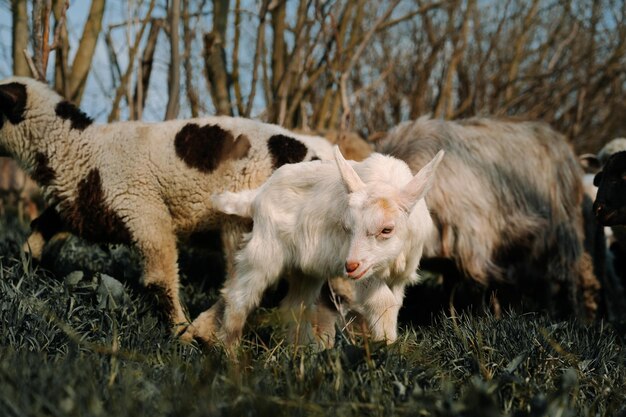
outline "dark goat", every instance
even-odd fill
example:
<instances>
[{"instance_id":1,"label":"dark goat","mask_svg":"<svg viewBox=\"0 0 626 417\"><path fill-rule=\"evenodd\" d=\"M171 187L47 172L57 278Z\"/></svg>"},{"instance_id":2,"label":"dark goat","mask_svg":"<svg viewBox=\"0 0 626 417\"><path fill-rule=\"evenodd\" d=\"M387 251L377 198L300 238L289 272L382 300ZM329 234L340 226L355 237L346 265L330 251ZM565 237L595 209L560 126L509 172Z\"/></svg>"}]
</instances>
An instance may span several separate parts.
<instances>
[{"instance_id":1,"label":"dark goat","mask_svg":"<svg viewBox=\"0 0 626 417\"><path fill-rule=\"evenodd\" d=\"M622 151L614 154L608 159L603 168L594 178L594 185L598 187L596 198L594 204L594 212L599 222L605 226L609 226L626 225L626 151Z\"/></svg>"},{"instance_id":2,"label":"dark goat","mask_svg":"<svg viewBox=\"0 0 626 417\"><path fill-rule=\"evenodd\" d=\"M442 265L455 266L460 276L497 290L498 299L512 305L521 302L526 309L539 308L561 317L573 314L593 318L596 308L596 295L599 285L593 273L590 259L583 249L583 226L581 207L583 195L581 166L564 137L544 123L476 118L454 122L421 118L417 121L400 124L376 143L376 150L405 160L414 172L426 164L440 148L447 154L440 167L432 190L426 199L440 234L425 249L423 267L427 270L427 258L452 260Z\"/></svg>"}]
</instances>

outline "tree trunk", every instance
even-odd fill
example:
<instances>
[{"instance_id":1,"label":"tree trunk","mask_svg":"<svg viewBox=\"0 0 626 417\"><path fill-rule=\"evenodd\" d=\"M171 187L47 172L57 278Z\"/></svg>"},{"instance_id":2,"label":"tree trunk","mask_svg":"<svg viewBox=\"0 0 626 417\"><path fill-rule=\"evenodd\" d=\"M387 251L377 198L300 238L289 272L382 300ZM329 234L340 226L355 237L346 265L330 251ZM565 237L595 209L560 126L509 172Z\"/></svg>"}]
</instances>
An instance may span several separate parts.
<instances>
[{"instance_id":1,"label":"tree trunk","mask_svg":"<svg viewBox=\"0 0 626 417\"><path fill-rule=\"evenodd\" d=\"M69 74L70 78L69 87L69 95L68 99L74 103L79 104L82 98L85 86L90 70L98 38L102 28L102 24L106 2L106 0L92 0L91 6L78 48Z\"/></svg>"},{"instance_id":2,"label":"tree trunk","mask_svg":"<svg viewBox=\"0 0 626 417\"><path fill-rule=\"evenodd\" d=\"M66 5L64 0L54 0L53 10L55 21L55 33L58 33L55 58L55 80L54 84L57 92L67 99L70 96L69 85L69 80L70 76L69 71L69 40L67 27L63 20ZM62 24L62 28L58 26Z\"/></svg>"},{"instance_id":3,"label":"tree trunk","mask_svg":"<svg viewBox=\"0 0 626 417\"><path fill-rule=\"evenodd\" d=\"M285 42L284 38L286 9L286 1L278 1L270 11L271 17L271 24L273 35L271 65L271 94L272 102L267 105L271 110L269 118L271 122L277 122L280 114L280 99L278 94L281 81L285 74Z\"/></svg>"},{"instance_id":4,"label":"tree trunk","mask_svg":"<svg viewBox=\"0 0 626 417\"><path fill-rule=\"evenodd\" d=\"M168 102L164 119L167 120L173 119L178 116L180 105L180 62L179 39L179 31L181 12L181 7L180 0L171 0L170 7L168 13L168 17L170 33L170 50Z\"/></svg>"},{"instance_id":5,"label":"tree trunk","mask_svg":"<svg viewBox=\"0 0 626 417\"><path fill-rule=\"evenodd\" d=\"M204 54L205 68L210 90L216 113L220 115L232 115L232 111L230 93L230 79L226 68L225 49L224 47L228 14L229 0L213 0L213 31L204 35Z\"/></svg>"},{"instance_id":6,"label":"tree trunk","mask_svg":"<svg viewBox=\"0 0 626 417\"><path fill-rule=\"evenodd\" d=\"M141 60L138 77L133 98L134 113L136 116L137 120L141 120L146 99L153 66L153 62L158 36L163 23L163 21L159 19L152 20L151 26Z\"/></svg>"},{"instance_id":7,"label":"tree trunk","mask_svg":"<svg viewBox=\"0 0 626 417\"><path fill-rule=\"evenodd\" d=\"M182 9L183 37L184 50L183 57L183 64L185 75L185 89L190 108L191 116L195 118L199 116L199 97L194 87L193 78L193 70L191 57L192 53L193 42L195 38L195 33L191 26L189 6L188 2L184 0Z\"/></svg>"},{"instance_id":8,"label":"tree trunk","mask_svg":"<svg viewBox=\"0 0 626 417\"><path fill-rule=\"evenodd\" d=\"M28 29L27 2L23 0L11 0L11 7L13 23L12 38L13 74L17 76L26 76L30 75L30 71L24 52L28 47L29 34Z\"/></svg>"}]
</instances>

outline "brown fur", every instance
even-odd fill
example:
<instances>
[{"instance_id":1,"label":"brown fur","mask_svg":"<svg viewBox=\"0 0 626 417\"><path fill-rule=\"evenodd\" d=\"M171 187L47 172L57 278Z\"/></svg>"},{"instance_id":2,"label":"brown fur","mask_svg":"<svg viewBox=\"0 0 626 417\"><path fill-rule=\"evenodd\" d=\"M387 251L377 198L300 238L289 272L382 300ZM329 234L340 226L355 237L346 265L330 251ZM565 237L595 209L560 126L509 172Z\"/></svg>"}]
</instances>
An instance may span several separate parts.
<instances>
[{"instance_id":1,"label":"brown fur","mask_svg":"<svg viewBox=\"0 0 626 417\"><path fill-rule=\"evenodd\" d=\"M120 216L106 205L99 170L94 168L79 182L76 199L71 209L67 218L68 223L71 229L81 236L94 241L101 241L104 239L112 243L130 243L130 233Z\"/></svg>"},{"instance_id":2,"label":"brown fur","mask_svg":"<svg viewBox=\"0 0 626 417\"><path fill-rule=\"evenodd\" d=\"M31 222L31 230L35 230L41 234L45 241L49 241L56 234L66 230L66 227L64 222L56 211L49 207L38 217Z\"/></svg>"},{"instance_id":3,"label":"brown fur","mask_svg":"<svg viewBox=\"0 0 626 417\"><path fill-rule=\"evenodd\" d=\"M598 301L600 298L601 286L600 282L596 279L593 268L593 262L591 257L588 253L584 253L578 266L580 272L578 286L580 288L582 297L582 303L584 307L584 311L588 320L592 320L597 318L598 307Z\"/></svg>"},{"instance_id":4,"label":"brown fur","mask_svg":"<svg viewBox=\"0 0 626 417\"><path fill-rule=\"evenodd\" d=\"M236 140L231 133L216 125L208 125L200 127L198 124L190 123L183 127L175 137L175 142L176 154L180 158L189 166L197 169L203 172L213 172L223 161L241 159L247 155L251 145L249 139L244 135L239 135Z\"/></svg>"},{"instance_id":5,"label":"brown fur","mask_svg":"<svg viewBox=\"0 0 626 417\"><path fill-rule=\"evenodd\" d=\"M275 135L269 138L268 143L268 148L271 154L274 169L276 169L283 165L291 163L295 163L303 161L307 152L306 146L294 138L278 134L280 135Z\"/></svg>"},{"instance_id":6,"label":"brown fur","mask_svg":"<svg viewBox=\"0 0 626 417\"><path fill-rule=\"evenodd\" d=\"M49 165L49 159L46 154L40 153L35 154L35 166L34 171L32 174L32 178L37 182L43 186L49 185L53 182L56 177L56 173Z\"/></svg>"},{"instance_id":7,"label":"brown fur","mask_svg":"<svg viewBox=\"0 0 626 417\"><path fill-rule=\"evenodd\" d=\"M72 129L83 130L85 129L93 123L93 120L73 104L67 101L62 101L57 104L55 109L55 113L61 118L65 120L70 120Z\"/></svg>"},{"instance_id":8,"label":"brown fur","mask_svg":"<svg viewBox=\"0 0 626 417\"><path fill-rule=\"evenodd\" d=\"M345 158L349 160L361 161L368 157L373 151L372 145L359 136L357 133L348 131L329 130L325 132L318 132L332 143L339 145L341 151Z\"/></svg>"},{"instance_id":9,"label":"brown fur","mask_svg":"<svg viewBox=\"0 0 626 417\"><path fill-rule=\"evenodd\" d=\"M167 320L169 317L173 317L175 313L175 308L173 302L173 295L168 287L159 283L151 283L146 286L147 292L153 296L156 300L156 306L158 306L157 312L161 315Z\"/></svg>"}]
</instances>

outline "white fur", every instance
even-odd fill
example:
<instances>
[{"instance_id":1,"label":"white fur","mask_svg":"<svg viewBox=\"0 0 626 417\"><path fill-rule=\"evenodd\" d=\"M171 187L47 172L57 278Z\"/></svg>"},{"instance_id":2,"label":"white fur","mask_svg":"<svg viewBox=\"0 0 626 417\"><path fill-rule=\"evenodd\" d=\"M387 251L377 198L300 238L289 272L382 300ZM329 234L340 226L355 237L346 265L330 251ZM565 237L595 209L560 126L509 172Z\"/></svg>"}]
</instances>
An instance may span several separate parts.
<instances>
[{"instance_id":1,"label":"white fur","mask_svg":"<svg viewBox=\"0 0 626 417\"><path fill-rule=\"evenodd\" d=\"M222 324L216 336L228 345L238 341L247 316L258 304L264 291L285 274L289 281L289 292L282 306L295 317L300 310L313 314L320 289L328 277L343 276L354 281L356 285L354 308L365 317L374 339L392 342L397 338L397 314L402 302L405 285L418 281L417 270L425 242L435 230L423 197L431 186L435 170L443 155L442 151L414 177L405 162L388 156L374 154L362 162L346 162L335 146L336 164L329 161L316 161L280 167L256 193L223 193L213 198L215 209L252 216L254 223L252 232L247 236L245 245L237 255L235 278L225 284L220 308L224 308ZM209 329L202 321L209 318L215 320L215 310L200 316L194 324L199 329ZM195 334L210 341L214 335ZM347 271L350 263L358 266ZM322 323L316 323L321 328L328 328Z\"/></svg>"}]
</instances>

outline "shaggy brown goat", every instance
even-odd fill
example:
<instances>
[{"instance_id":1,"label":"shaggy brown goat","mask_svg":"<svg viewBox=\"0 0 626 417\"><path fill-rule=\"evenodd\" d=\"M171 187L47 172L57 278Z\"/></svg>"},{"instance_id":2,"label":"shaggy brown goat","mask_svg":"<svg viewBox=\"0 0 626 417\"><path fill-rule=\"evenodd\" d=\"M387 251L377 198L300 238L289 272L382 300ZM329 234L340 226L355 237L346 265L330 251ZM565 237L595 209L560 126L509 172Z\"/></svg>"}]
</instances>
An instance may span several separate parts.
<instances>
[{"instance_id":1,"label":"shaggy brown goat","mask_svg":"<svg viewBox=\"0 0 626 417\"><path fill-rule=\"evenodd\" d=\"M375 143L376 150L405 160L414 172L420 169L442 148L446 153L431 191L426 199L439 233L434 241L425 246L423 268L428 269L428 260L451 259L460 274L498 291L498 298L507 302L507 292L515 305L522 299L526 309L541 308L557 316L575 315L593 317L597 308L596 299L599 284L593 273L589 255L583 251L583 226L581 210L583 191L581 180L583 173L576 157L564 137L543 123L478 118L456 121L446 121L421 118L416 121L400 124Z\"/></svg>"}]
</instances>

